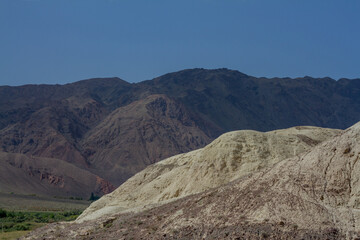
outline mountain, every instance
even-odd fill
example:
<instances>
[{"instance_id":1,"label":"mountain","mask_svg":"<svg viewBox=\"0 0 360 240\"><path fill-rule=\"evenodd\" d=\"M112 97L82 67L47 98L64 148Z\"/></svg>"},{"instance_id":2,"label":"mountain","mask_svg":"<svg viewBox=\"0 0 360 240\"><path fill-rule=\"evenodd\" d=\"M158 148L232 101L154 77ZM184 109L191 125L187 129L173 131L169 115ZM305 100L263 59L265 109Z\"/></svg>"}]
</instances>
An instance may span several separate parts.
<instances>
[{"instance_id":1,"label":"mountain","mask_svg":"<svg viewBox=\"0 0 360 240\"><path fill-rule=\"evenodd\" d=\"M55 197L69 196L75 198L89 199L91 192L97 195L103 195L112 192L115 188L111 183L87 171L66 162L58 159L35 157L29 157L23 154L8 153L0 152L0 188L2 192L8 193L16 191L16 193L26 195L39 195Z\"/></svg>"},{"instance_id":2,"label":"mountain","mask_svg":"<svg viewBox=\"0 0 360 240\"><path fill-rule=\"evenodd\" d=\"M327 239L358 239L360 235L360 213L359 209L360 189L360 166L359 162L360 154L360 122L350 128L298 155L281 161L268 168L264 168L241 177L227 184L185 197L149 210L142 211L138 213L124 213L79 223L55 224L39 229L27 236L27 238L42 236L46 239L63 239L81 237L100 239L138 239L142 238L153 239Z\"/></svg>"},{"instance_id":3,"label":"mountain","mask_svg":"<svg viewBox=\"0 0 360 240\"><path fill-rule=\"evenodd\" d=\"M328 78L317 79L308 77L294 79L286 78L256 78L236 71L225 69L208 70L202 69L190 69L164 75L152 80L132 84L118 78L101 78L85 80L65 85L28 85L16 87L0 86L0 152L22 154L29 157L61 160L109 182L114 186L118 186L134 174L150 164L171 156L203 147L225 132L243 129L266 131L302 125L308 125L344 129L360 120L360 79L342 79L338 81Z\"/></svg>"},{"instance_id":4,"label":"mountain","mask_svg":"<svg viewBox=\"0 0 360 240\"><path fill-rule=\"evenodd\" d=\"M225 69L208 70L200 69L191 69L168 74L139 84L147 86L152 92L166 94L182 102L191 110L200 114L203 118L212 122L221 128L222 133L234 130L247 129L266 131L303 125L345 129L360 120L359 107L360 102L360 79L349 80L343 79L336 81L330 78L314 78L308 77L292 79L288 78L256 78L236 71Z\"/></svg>"},{"instance_id":5,"label":"mountain","mask_svg":"<svg viewBox=\"0 0 360 240\"><path fill-rule=\"evenodd\" d=\"M99 124L88 132L81 143L85 151L89 153L86 157L92 167L92 171L102 176L106 176L111 181L117 184L121 183L150 164L178 153L185 152L202 147L211 140L205 133L198 128L194 119L182 105L163 95L150 95L144 99L116 109L110 114Z\"/></svg>"}]
</instances>

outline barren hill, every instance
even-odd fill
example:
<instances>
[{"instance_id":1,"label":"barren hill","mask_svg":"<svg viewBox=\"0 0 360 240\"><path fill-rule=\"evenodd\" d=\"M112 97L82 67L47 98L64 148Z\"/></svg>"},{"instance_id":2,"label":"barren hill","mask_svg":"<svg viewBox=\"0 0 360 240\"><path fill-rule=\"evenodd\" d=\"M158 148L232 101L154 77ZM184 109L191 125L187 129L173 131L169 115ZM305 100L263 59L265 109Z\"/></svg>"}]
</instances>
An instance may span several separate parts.
<instances>
[{"instance_id":1,"label":"barren hill","mask_svg":"<svg viewBox=\"0 0 360 240\"><path fill-rule=\"evenodd\" d=\"M333 137L342 131L338 130L310 127L296 127L288 129L272 131L264 133L255 131L245 130L227 133L221 136L204 148L169 158L148 167L131 178L112 193L95 202L78 218L78 222L97 218L106 214L125 211L141 211L152 206L165 203L165 202L220 186L243 176L271 166L280 161L297 155L309 149L323 141Z\"/></svg>"},{"instance_id":2,"label":"barren hill","mask_svg":"<svg viewBox=\"0 0 360 240\"><path fill-rule=\"evenodd\" d=\"M260 171L252 175L241 178L225 186L199 194L159 208L146 214L155 214L162 217L157 224L152 223L158 230L158 235L167 234L173 230L177 230L173 236L181 237L202 236L206 238L217 238L221 236L231 238L240 237L245 233L250 234L256 225L259 235L275 237L284 235L319 234L324 235L320 239L330 238L337 239L341 238L354 239L359 237L360 229L359 193L360 187L359 183L360 133L360 122L340 135L315 147L311 151L290 159L279 162L273 168ZM133 231L124 231L136 235L142 232L143 225ZM251 225L249 230L244 229L247 225ZM257 232L252 232L254 237Z\"/></svg>"},{"instance_id":3,"label":"barren hill","mask_svg":"<svg viewBox=\"0 0 360 240\"><path fill-rule=\"evenodd\" d=\"M356 239L360 238L360 213L359 209L360 187L359 165L360 151L360 122L339 135L321 143L310 150L299 155L279 162L270 168L266 168L252 174L244 176L228 184L197 194L136 214L122 214L109 218L102 218L78 224L73 223L64 225L51 225L36 231L27 238L42 236L46 239L77 237L85 236L89 238L104 239L148 238L155 239L177 239L181 238L204 239L233 239L237 238L252 239Z\"/></svg>"}]
</instances>

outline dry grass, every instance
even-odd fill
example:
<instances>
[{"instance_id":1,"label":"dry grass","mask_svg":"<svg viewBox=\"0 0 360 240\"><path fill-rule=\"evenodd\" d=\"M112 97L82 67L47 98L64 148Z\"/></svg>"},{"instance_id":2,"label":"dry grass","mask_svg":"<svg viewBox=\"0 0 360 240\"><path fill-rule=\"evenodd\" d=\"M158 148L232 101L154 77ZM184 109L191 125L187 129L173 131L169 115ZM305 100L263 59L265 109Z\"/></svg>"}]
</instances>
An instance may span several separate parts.
<instances>
[{"instance_id":1,"label":"dry grass","mask_svg":"<svg viewBox=\"0 0 360 240\"><path fill-rule=\"evenodd\" d=\"M35 195L25 195L5 193L0 193L0 208L13 211L62 211L79 210L83 210L89 206L91 202L83 200L59 199L59 198L39 196Z\"/></svg>"},{"instance_id":2,"label":"dry grass","mask_svg":"<svg viewBox=\"0 0 360 240\"><path fill-rule=\"evenodd\" d=\"M31 231L15 231L11 232L0 232L0 240L10 240L17 239L21 237L26 235L26 234L30 232Z\"/></svg>"}]
</instances>

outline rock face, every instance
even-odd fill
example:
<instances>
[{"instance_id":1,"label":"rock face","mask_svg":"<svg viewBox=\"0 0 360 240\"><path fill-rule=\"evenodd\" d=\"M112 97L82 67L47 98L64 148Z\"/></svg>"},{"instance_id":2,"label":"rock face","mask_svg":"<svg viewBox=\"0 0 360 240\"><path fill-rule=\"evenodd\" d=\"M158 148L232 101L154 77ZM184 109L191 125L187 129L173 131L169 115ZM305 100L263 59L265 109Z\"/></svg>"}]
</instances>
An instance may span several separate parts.
<instances>
[{"instance_id":1,"label":"rock face","mask_svg":"<svg viewBox=\"0 0 360 240\"><path fill-rule=\"evenodd\" d=\"M165 202L220 186L238 178L271 166L280 161L297 155L308 150L319 143L340 133L340 130L311 127L297 127L288 129L273 131L264 133L255 131L245 130L227 133L221 136L204 148L187 153L178 155L159 162L146 168L120 186L117 190L95 202L78 218L77 222L94 219L104 215L128 211L140 211Z\"/></svg>"},{"instance_id":2,"label":"rock face","mask_svg":"<svg viewBox=\"0 0 360 240\"><path fill-rule=\"evenodd\" d=\"M360 121L359 123L330 139L297 156L281 161L269 168L265 168L251 174L243 176L232 182L204 192L188 196L152 209L135 214L126 213L76 224L67 225L66 230L61 230L61 225L51 225L36 231L28 236L28 240L37 236L42 236L46 239L77 237L84 235L89 238L104 239L148 238L155 239L177 239L181 238L200 239L233 239L237 238L258 239L358 239L360 235L360 212L359 208L360 190L360 162ZM104 232L98 223L110 221Z\"/></svg>"},{"instance_id":3,"label":"rock face","mask_svg":"<svg viewBox=\"0 0 360 240\"><path fill-rule=\"evenodd\" d=\"M64 85L29 85L17 87L0 86L0 151L10 153L23 154L29 157L36 157L56 159L66 162L97 176L117 186L148 165L171 156L203 147L225 132L244 129L267 131L301 125L307 125L345 129L360 120L360 79L342 79L338 81L328 78L315 79L308 77L293 79L287 78L279 79L255 78L239 72L226 69L207 70L203 69L191 69L168 74L148 81L131 84L118 78L92 79Z\"/></svg>"}]
</instances>

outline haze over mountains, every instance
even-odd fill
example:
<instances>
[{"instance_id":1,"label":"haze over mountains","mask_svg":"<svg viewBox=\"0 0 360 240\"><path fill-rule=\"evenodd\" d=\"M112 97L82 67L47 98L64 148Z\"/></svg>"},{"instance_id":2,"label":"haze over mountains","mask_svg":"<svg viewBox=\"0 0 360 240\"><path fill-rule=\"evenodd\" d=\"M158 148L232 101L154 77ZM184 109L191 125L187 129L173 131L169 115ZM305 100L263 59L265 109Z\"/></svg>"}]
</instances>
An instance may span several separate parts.
<instances>
[{"instance_id":1,"label":"haze over mountains","mask_svg":"<svg viewBox=\"0 0 360 240\"><path fill-rule=\"evenodd\" d=\"M147 81L131 84L117 78L103 79L92 79L64 85L29 85L17 87L0 86L0 145L2 169L8 169L7 179L9 186L0 190L24 193L47 193L44 189L51 189L64 196L89 197L91 192L101 195L111 191L130 177L150 164L174 155L203 147L224 132L242 129L249 129L265 131L301 125L308 125L344 129L360 120L360 79L342 79L338 81L329 78L315 79L309 77L293 79L269 79L252 77L239 72L226 69L207 70L203 69L191 69L169 74ZM32 181L33 188L18 188L19 181ZM76 169L77 178L72 177L69 168ZM0 187L5 180L1 179Z\"/></svg>"}]
</instances>

